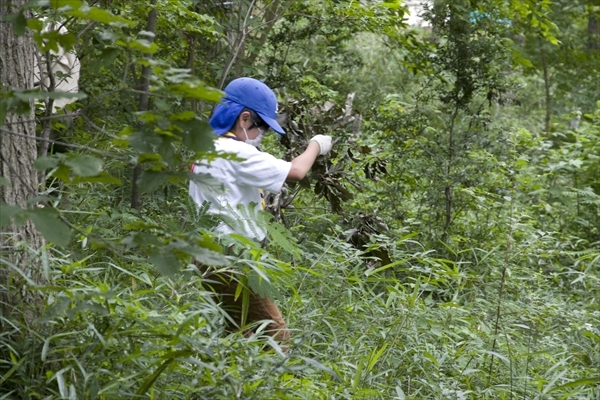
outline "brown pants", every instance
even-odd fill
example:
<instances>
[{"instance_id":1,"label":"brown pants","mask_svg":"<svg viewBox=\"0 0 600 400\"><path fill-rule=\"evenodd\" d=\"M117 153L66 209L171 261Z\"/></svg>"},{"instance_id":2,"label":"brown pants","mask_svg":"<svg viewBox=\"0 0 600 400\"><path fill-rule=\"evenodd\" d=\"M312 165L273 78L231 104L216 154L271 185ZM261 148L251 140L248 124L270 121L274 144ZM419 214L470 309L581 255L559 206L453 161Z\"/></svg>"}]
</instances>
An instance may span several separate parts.
<instances>
[{"instance_id":1,"label":"brown pants","mask_svg":"<svg viewBox=\"0 0 600 400\"><path fill-rule=\"evenodd\" d=\"M254 324L260 321L267 320L271 320L263 333L273 337L285 350L289 345L290 333L277 306L273 301L266 297L262 297L245 286L237 298L235 298L236 291L239 284L238 280L234 279L232 273L220 273L216 274L208 274L211 281L209 285L218 297L224 309L234 322L229 321L229 330L237 330L243 328L242 324L247 325ZM244 336L248 337L252 335L257 327L257 326L243 331ZM247 291L247 312L244 318L244 291ZM206 267L199 267L202 272L206 271Z\"/></svg>"}]
</instances>

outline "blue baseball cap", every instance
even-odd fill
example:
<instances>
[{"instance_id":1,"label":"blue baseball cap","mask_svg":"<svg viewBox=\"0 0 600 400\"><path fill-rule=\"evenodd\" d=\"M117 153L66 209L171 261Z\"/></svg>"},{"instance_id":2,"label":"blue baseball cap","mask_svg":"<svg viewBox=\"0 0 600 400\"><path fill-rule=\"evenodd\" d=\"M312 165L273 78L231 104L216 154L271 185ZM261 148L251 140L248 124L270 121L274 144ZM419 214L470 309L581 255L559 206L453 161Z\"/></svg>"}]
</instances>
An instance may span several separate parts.
<instances>
[{"instance_id":1,"label":"blue baseball cap","mask_svg":"<svg viewBox=\"0 0 600 400\"><path fill-rule=\"evenodd\" d=\"M253 78L244 77L235 79L228 84L224 90L226 99L243 106L256 112L269 127L279 134L285 134L285 132L276 120L278 108L277 107L277 100L274 93L267 85L260 81Z\"/></svg>"}]
</instances>

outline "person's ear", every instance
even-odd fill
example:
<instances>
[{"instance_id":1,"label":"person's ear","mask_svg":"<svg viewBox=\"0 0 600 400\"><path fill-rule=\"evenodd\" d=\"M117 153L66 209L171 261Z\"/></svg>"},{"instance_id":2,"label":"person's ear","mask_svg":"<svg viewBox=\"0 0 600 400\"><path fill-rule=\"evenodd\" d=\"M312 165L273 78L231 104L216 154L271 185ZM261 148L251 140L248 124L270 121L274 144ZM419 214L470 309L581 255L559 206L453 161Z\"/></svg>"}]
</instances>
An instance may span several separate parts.
<instances>
[{"instance_id":1,"label":"person's ear","mask_svg":"<svg viewBox=\"0 0 600 400\"><path fill-rule=\"evenodd\" d=\"M244 111L239 115L238 120L240 127L247 129L249 129L252 125L253 124L250 112L246 111Z\"/></svg>"}]
</instances>

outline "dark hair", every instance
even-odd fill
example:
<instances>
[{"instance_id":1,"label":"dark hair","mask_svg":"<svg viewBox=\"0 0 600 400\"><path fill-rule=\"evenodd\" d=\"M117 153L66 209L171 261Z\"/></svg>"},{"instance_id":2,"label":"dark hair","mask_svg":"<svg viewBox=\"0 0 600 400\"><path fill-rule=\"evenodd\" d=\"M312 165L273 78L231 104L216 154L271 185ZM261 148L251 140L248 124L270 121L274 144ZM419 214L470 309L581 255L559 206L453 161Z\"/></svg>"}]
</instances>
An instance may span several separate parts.
<instances>
[{"instance_id":1,"label":"dark hair","mask_svg":"<svg viewBox=\"0 0 600 400\"><path fill-rule=\"evenodd\" d=\"M250 109L245 107L246 108L243 108L242 112L247 111L249 112L251 117L252 123L251 129L256 127L260 128L267 129L269 128L268 124L254 111Z\"/></svg>"}]
</instances>

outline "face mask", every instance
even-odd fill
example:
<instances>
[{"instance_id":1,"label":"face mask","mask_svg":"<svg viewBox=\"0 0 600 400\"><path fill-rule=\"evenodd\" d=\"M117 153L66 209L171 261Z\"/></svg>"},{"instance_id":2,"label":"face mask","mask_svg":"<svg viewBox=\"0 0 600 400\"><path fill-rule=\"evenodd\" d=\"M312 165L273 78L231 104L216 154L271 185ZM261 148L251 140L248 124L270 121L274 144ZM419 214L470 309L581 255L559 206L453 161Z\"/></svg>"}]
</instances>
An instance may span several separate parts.
<instances>
[{"instance_id":1,"label":"face mask","mask_svg":"<svg viewBox=\"0 0 600 400\"><path fill-rule=\"evenodd\" d=\"M245 143L246 143L254 147L256 147L259 145L265 134L265 133L266 132L259 128L259 134L256 138L252 139L249 139L245 128L242 128L245 134L246 138Z\"/></svg>"}]
</instances>

